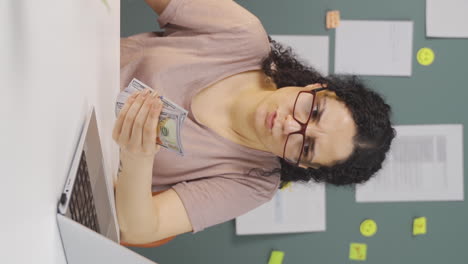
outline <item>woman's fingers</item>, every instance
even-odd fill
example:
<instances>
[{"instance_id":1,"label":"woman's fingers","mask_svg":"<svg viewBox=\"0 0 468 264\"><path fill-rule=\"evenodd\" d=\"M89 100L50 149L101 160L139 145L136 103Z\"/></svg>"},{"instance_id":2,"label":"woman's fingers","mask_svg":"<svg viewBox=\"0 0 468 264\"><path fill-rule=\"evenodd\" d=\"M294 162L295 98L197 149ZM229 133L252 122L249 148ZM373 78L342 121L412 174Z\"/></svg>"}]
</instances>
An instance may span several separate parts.
<instances>
[{"instance_id":1,"label":"woman's fingers","mask_svg":"<svg viewBox=\"0 0 468 264\"><path fill-rule=\"evenodd\" d=\"M113 139L118 143L121 148L134 154L147 156L155 154L160 147L156 144L157 128L159 121L159 117L163 105L156 91L151 94L151 90L147 88L147 90L133 94L128 100L120 112L113 131Z\"/></svg>"},{"instance_id":2,"label":"woman's fingers","mask_svg":"<svg viewBox=\"0 0 468 264\"><path fill-rule=\"evenodd\" d=\"M153 97L152 95L154 94L150 94L148 90L147 92L142 99L141 104L142 104L140 109L136 116L131 133L130 142L130 146L139 150L142 150L144 145L143 142L143 131L148 115L148 113L151 107Z\"/></svg>"},{"instance_id":3,"label":"woman's fingers","mask_svg":"<svg viewBox=\"0 0 468 264\"><path fill-rule=\"evenodd\" d=\"M112 133L113 140L119 143L119 140L121 132L127 113L135 99L139 94L139 92L136 92L130 96L119 113L113 129L113 135Z\"/></svg>"},{"instance_id":4,"label":"woman's fingers","mask_svg":"<svg viewBox=\"0 0 468 264\"><path fill-rule=\"evenodd\" d=\"M163 107L163 105L157 93L154 93L148 116L145 125L143 132L143 146L150 148L150 149L144 151L152 151L159 148L159 145L156 145L156 138L159 132L157 130L159 119L160 114Z\"/></svg>"},{"instance_id":5,"label":"woman's fingers","mask_svg":"<svg viewBox=\"0 0 468 264\"><path fill-rule=\"evenodd\" d=\"M119 143L121 146L125 146L131 148L133 148L133 146L129 145L131 136L132 136L132 128L134 125L135 119L141 107L144 100L145 93L141 92L135 99L131 106L126 114L124 122L122 127L121 132L119 139Z\"/></svg>"}]
</instances>

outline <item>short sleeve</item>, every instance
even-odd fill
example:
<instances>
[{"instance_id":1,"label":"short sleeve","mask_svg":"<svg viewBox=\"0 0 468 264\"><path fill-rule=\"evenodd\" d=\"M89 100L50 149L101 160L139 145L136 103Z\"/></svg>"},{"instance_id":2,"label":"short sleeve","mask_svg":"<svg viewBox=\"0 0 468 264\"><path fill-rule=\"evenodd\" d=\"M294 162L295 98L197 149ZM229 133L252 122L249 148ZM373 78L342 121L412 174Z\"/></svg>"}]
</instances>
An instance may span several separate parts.
<instances>
[{"instance_id":1,"label":"short sleeve","mask_svg":"<svg viewBox=\"0 0 468 264\"><path fill-rule=\"evenodd\" d=\"M193 228L193 233L198 232L208 227L216 225L233 219L271 200L278 188L280 181L279 176L272 176L266 177L247 177L239 178L222 176L187 182L182 182L177 184L172 187L177 193L181 199L185 207Z\"/></svg>"},{"instance_id":2,"label":"short sleeve","mask_svg":"<svg viewBox=\"0 0 468 264\"><path fill-rule=\"evenodd\" d=\"M158 18L158 22L161 28L167 28L170 30L176 30L190 31L200 33L213 33L225 31L226 29L235 28L255 22L259 22L258 18L250 12L232 0L171 0L163 12Z\"/></svg>"}]
</instances>

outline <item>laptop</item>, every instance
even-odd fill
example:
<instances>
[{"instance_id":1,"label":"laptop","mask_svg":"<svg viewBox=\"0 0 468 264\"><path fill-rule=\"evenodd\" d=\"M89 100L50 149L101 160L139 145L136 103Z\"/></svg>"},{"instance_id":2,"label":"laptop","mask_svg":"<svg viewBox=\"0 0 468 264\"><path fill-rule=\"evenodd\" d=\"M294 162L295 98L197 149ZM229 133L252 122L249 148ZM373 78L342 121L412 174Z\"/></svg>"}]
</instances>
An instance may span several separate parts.
<instances>
[{"instance_id":1,"label":"laptop","mask_svg":"<svg viewBox=\"0 0 468 264\"><path fill-rule=\"evenodd\" d=\"M57 221L67 262L69 264L113 263L118 264L131 263L154 264L156 263L120 245L119 228L116 215L112 180L104 174L102 152L94 106L87 115L80 136L65 185L58 204Z\"/></svg>"}]
</instances>

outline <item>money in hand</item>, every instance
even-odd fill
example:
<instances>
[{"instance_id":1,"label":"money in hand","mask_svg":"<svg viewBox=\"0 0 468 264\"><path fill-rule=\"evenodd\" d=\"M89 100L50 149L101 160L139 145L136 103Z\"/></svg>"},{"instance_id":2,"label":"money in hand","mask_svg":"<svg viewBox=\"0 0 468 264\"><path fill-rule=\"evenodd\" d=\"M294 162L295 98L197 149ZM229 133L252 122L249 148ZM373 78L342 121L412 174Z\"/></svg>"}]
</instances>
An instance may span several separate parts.
<instances>
[{"instance_id":1,"label":"money in hand","mask_svg":"<svg viewBox=\"0 0 468 264\"><path fill-rule=\"evenodd\" d=\"M159 119L158 128L158 134L155 143L167 149L175 152L182 156L184 155L184 152L181 140L181 131L185 119L188 113L188 111L163 96L160 96L163 106ZM154 90L145 84L135 78L134 78L126 88L118 95L115 110L116 117L130 96L137 91L142 91L147 88L154 92Z\"/></svg>"}]
</instances>

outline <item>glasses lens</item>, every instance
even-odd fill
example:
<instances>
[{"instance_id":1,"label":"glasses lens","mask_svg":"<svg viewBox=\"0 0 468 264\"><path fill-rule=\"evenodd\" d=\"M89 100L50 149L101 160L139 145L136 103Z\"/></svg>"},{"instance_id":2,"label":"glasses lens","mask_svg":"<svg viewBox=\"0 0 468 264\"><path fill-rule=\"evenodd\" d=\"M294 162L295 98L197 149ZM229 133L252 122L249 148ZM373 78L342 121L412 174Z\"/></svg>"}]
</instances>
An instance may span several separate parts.
<instances>
[{"instance_id":1,"label":"glasses lens","mask_svg":"<svg viewBox=\"0 0 468 264\"><path fill-rule=\"evenodd\" d=\"M293 163L297 163L300 157L302 144L303 144L303 135L301 134L292 134L288 136L287 142L285 148L284 158Z\"/></svg>"},{"instance_id":2,"label":"glasses lens","mask_svg":"<svg viewBox=\"0 0 468 264\"><path fill-rule=\"evenodd\" d=\"M293 114L295 119L296 118L299 122L306 123L308 118L309 117L313 102L314 96L313 94L309 93L300 93L297 99Z\"/></svg>"}]
</instances>

